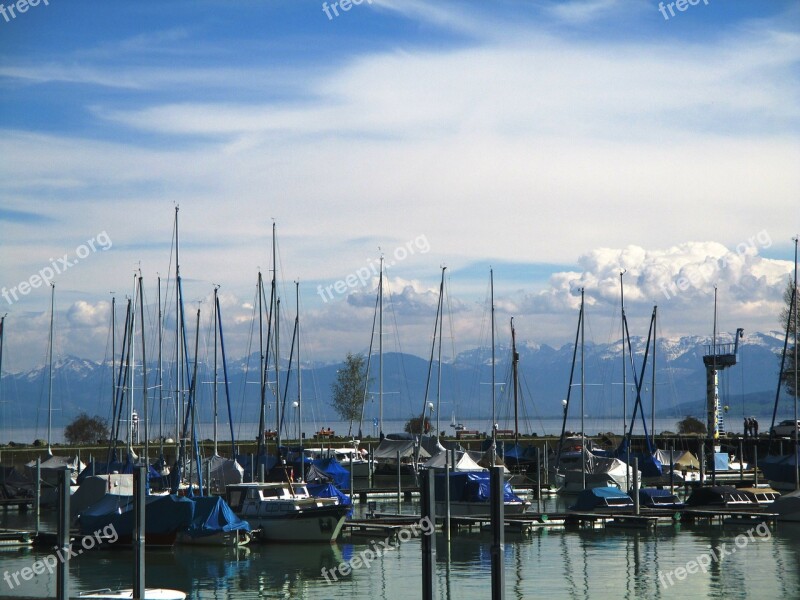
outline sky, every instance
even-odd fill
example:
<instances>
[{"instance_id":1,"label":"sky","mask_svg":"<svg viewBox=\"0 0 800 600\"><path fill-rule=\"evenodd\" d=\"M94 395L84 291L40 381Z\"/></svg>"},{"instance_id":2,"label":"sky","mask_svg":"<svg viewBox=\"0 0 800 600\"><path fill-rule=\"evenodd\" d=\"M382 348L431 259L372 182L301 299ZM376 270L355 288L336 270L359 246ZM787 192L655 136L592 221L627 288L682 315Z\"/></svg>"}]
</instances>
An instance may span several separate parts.
<instances>
[{"instance_id":1,"label":"sky","mask_svg":"<svg viewBox=\"0 0 800 600\"><path fill-rule=\"evenodd\" d=\"M659 306L659 335L712 335L714 287L718 288L721 332L777 330L782 296L793 268L794 241L800 227L800 6L796 1L700 0L680 4L637 0L430 0L366 0L356 3L305 0L151 1L31 0L23 13L9 0L0 0L0 312L6 314L3 371L27 370L46 359L51 295L44 278L55 282L55 353L108 359L111 297L117 298L119 329L138 274L142 277L151 345L157 319L157 277L162 277L166 327L174 320L174 223L178 206L181 272L187 313L200 309L206 341L213 288L218 285L229 357L251 352L257 275L272 278L272 231L277 231L277 278L285 326L292 330L298 280L303 360L334 361L369 348L381 254L386 264L385 348L425 355L430 351L442 267L446 267L445 356L489 342L491 268L498 342L507 344L512 315L521 343L562 345L574 338L581 287L586 292L588 336L599 344L618 337L621 271L632 334L645 335L653 304Z\"/></svg>"}]
</instances>

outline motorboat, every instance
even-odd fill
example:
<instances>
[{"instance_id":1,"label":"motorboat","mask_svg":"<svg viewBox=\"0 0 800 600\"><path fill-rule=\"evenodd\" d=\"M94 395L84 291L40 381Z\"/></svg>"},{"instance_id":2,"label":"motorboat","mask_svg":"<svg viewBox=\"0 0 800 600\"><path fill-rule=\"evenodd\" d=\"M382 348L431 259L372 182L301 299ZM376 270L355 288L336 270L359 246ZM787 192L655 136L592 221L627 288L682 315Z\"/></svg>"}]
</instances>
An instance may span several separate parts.
<instances>
[{"instance_id":1,"label":"motorboat","mask_svg":"<svg viewBox=\"0 0 800 600\"><path fill-rule=\"evenodd\" d=\"M334 497L329 498L313 497L304 483L287 482L244 483L231 485L226 488L227 501L235 514L249 522L257 539L270 542L278 541L293 542L333 542L337 539L349 509Z\"/></svg>"},{"instance_id":2,"label":"motorboat","mask_svg":"<svg viewBox=\"0 0 800 600\"><path fill-rule=\"evenodd\" d=\"M490 473L484 469L477 471L453 471L449 473L450 505L450 514L455 517L462 516L488 516L490 512ZM508 482L504 480L504 515L518 515L524 513L531 504L517 496ZM448 480L446 474L438 469L435 478L435 508L437 516L444 517L446 513L446 504Z\"/></svg>"}]
</instances>

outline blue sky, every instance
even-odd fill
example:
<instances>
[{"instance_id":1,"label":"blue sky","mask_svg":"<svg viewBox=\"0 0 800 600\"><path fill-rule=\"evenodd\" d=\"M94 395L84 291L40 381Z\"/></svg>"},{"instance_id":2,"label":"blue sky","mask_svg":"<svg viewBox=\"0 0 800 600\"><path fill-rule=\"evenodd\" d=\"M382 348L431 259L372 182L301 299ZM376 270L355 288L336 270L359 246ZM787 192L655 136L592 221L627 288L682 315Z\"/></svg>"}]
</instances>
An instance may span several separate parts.
<instances>
[{"instance_id":1,"label":"blue sky","mask_svg":"<svg viewBox=\"0 0 800 600\"><path fill-rule=\"evenodd\" d=\"M174 205L180 205L181 263L189 304L206 308L213 284L220 285L234 355L242 355L247 343L257 269L269 276L271 224L277 222L284 305L294 306L293 280L300 278L307 358L327 361L368 347L375 280L323 299L322 290L405 247L388 272L402 349L424 354L432 332L440 267L447 265L456 350L482 343L489 268L494 267L498 323L515 315L519 340L560 345L572 338L580 286L585 286L597 332L614 331L619 271L626 269L626 298L644 333L652 304L659 303L663 335L710 334L712 287L720 287L722 329L774 330L799 222L798 63L800 56L800 7L793 1L702 0L667 19L650 0L524 1L366 0L329 20L321 2L301 0L118 2L50 0L0 23L0 288L18 292L0 299L0 314L8 312L4 368L21 369L41 362L47 339L49 291L42 285L20 294L18 285L89 240L111 240L56 277L60 352L100 359L106 350L110 291L123 300L140 268L153 312L156 274L168 277Z\"/></svg>"}]
</instances>

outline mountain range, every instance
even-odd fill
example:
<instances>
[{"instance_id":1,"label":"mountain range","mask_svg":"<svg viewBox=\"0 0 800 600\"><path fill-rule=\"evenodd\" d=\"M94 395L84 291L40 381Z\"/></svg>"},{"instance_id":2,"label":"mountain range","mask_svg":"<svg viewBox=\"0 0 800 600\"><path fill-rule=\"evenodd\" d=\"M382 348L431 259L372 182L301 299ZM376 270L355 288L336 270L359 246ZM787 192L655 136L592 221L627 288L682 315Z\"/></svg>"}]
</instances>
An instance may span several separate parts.
<instances>
[{"instance_id":1,"label":"mountain range","mask_svg":"<svg viewBox=\"0 0 800 600\"><path fill-rule=\"evenodd\" d=\"M750 333L741 341L737 365L720 373L720 402L730 408L731 418L739 422L744 414L770 418L775 397L783 337L780 332ZM692 416L705 417L705 371L702 358L707 351L708 338L696 336L657 340L656 347L656 418ZM437 364L433 365L427 400L439 406L441 420L491 419L491 349L473 348L442 362L441 405L438 401ZM571 343L557 348L546 345L518 344L520 381L519 412L521 419L550 418L563 416L562 402L567 396L574 349ZM112 402L111 365L70 356L55 361L53 371L53 428L61 428L81 411L110 419ZM585 376L584 414L590 417L622 417L622 367L620 341L608 344L586 344L584 352ZM386 420L404 420L420 413L425 405L429 360L408 354L386 353L383 360L383 413ZM46 424L48 367L40 367L29 371L3 374L1 415L5 428L30 428ZM228 372L233 422L257 423L260 401L258 354L229 362ZM331 387L343 363L304 363L302 373L304 420L322 423L339 420L331 406ZM496 348L495 391L496 420L513 418L510 347L500 346ZM213 365L201 362L198 375L198 412L201 423L213 418ZM367 422L378 416L378 359L373 354L370 370L370 391L364 412ZM175 422L173 367L165 365L163 386L165 422ZM295 373L290 373L286 384L287 364L283 361L281 375L281 396L286 395L287 416L297 398ZM652 402L652 352L644 372L641 398L646 417L650 418ZM578 417L580 397L580 352L577 352L569 414ZM151 416L158 411L157 365L149 363L148 380ZM646 339L631 338L637 376L641 375ZM218 390L220 422L227 422L227 406L221 365ZM633 406L636 397L632 367L627 366L627 415ZM270 371L267 398L269 415L274 409L274 370ZM141 376L137 369L134 403L141 415ZM778 417L786 419L792 399L784 397Z\"/></svg>"}]
</instances>

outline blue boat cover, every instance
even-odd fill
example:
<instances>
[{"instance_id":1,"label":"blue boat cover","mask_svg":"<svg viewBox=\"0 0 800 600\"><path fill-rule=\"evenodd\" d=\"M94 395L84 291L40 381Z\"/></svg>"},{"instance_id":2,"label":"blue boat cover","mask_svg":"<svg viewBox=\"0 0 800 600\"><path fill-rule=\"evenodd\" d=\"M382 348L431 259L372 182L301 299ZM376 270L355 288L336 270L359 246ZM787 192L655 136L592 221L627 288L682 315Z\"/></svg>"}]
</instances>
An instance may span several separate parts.
<instances>
[{"instance_id":1,"label":"blue boat cover","mask_svg":"<svg viewBox=\"0 0 800 600\"><path fill-rule=\"evenodd\" d=\"M665 506L664 502L660 505L653 500L656 498L673 498L674 502L665 504L668 506L678 506L682 507L685 504L678 499L669 489L649 488L639 488L639 497L641 505L651 507Z\"/></svg>"},{"instance_id":2,"label":"blue boat cover","mask_svg":"<svg viewBox=\"0 0 800 600\"><path fill-rule=\"evenodd\" d=\"M235 515L230 507L222 497L196 497L191 500L194 505L194 515L186 532L193 538L205 537L219 532L242 531L250 532L250 526L248 522L241 519Z\"/></svg>"},{"instance_id":3,"label":"blue boat cover","mask_svg":"<svg viewBox=\"0 0 800 600\"><path fill-rule=\"evenodd\" d=\"M800 447L798 447L797 453L793 455L790 450L789 454L779 455L770 455L759 462L759 467L769 481L774 482L795 484L795 466L800 459Z\"/></svg>"},{"instance_id":4,"label":"blue boat cover","mask_svg":"<svg viewBox=\"0 0 800 600\"><path fill-rule=\"evenodd\" d=\"M315 497L322 498L338 498L342 505L351 507L347 515L348 518L352 518L353 514L352 502L349 496L342 493L337 487L330 483L316 484L308 483L306 486L310 494Z\"/></svg>"},{"instance_id":5,"label":"blue boat cover","mask_svg":"<svg viewBox=\"0 0 800 600\"><path fill-rule=\"evenodd\" d=\"M606 507L608 500L627 500L632 504L633 502L629 496L617 488L611 487L599 487L583 490L578 496L575 505L570 507L570 510L585 511L591 511L598 507Z\"/></svg>"},{"instance_id":6,"label":"blue boat cover","mask_svg":"<svg viewBox=\"0 0 800 600\"><path fill-rule=\"evenodd\" d=\"M341 465L335 457L326 458L313 460L311 464L315 469L320 471L328 477L337 488L342 489L349 489L350 485L350 472ZM312 479L309 475L308 479Z\"/></svg>"},{"instance_id":7,"label":"blue boat cover","mask_svg":"<svg viewBox=\"0 0 800 600\"><path fill-rule=\"evenodd\" d=\"M108 525L113 525L116 532L122 537L132 535L134 522L133 498L108 494L102 499L80 513L78 520L81 534L88 535ZM146 529L148 533L161 534L185 530L192 522L194 507L193 501L187 498L170 495L148 496L146 500L145 517Z\"/></svg>"},{"instance_id":8,"label":"blue boat cover","mask_svg":"<svg viewBox=\"0 0 800 600\"><path fill-rule=\"evenodd\" d=\"M465 471L463 472L451 472L449 476L450 497L451 501L484 502L490 502L490 473L486 471ZM439 472L435 478L435 500L440 501L446 501L446 474ZM509 483L504 481L504 502L522 502L521 498L514 493Z\"/></svg>"}]
</instances>

